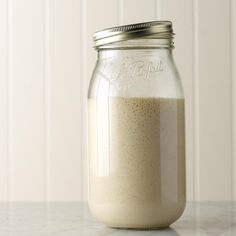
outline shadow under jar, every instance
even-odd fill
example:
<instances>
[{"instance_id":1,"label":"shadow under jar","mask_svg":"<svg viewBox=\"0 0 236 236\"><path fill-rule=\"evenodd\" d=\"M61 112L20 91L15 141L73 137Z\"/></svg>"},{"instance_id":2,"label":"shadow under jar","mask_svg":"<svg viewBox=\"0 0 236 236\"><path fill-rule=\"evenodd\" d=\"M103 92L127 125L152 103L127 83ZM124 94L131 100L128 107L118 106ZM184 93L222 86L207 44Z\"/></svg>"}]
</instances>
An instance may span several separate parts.
<instances>
[{"instance_id":1,"label":"shadow under jar","mask_svg":"<svg viewBox=\"0 0 236 236\"><path fill-rule=\"evenodd\" d=\"M95 47L98 52L98 58L90 84L88 96L88 147L89 169L89 206L94 216L108 226L122 228L160 228L167 227L179 218L183 212L186 202L185 177L185 137L184 100L181 82L172 56L173 38L172 23L168 21L156 21L116 27L99 31L94 34Z\"/></svg>"}]
</instances>

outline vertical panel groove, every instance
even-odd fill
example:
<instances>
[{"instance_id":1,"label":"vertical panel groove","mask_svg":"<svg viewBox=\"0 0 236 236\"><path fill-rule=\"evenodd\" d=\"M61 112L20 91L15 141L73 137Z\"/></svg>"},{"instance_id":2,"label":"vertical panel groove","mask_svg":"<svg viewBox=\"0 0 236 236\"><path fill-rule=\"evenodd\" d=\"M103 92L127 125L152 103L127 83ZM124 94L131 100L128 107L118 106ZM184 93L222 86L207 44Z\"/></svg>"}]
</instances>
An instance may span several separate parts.
<instances>
[{"instance_id":1,"label":"vertical panel groove","mask_svg":"<svg viewBox=\"0 0 236 236\"><path fill-rule=\"evenodd\" d=\"M231 51L231 82L232 84L231 89L232 87L231 94L231 99L232 105L231 103L232 111L232 115L231 119L232 123L232 141L231 145L232 151L231 156L232 160L232 166L231 164L232 170L232 179L231 183L232 195L232 200L236 200L236 186L235 188L236 180L236 157L235 155L236 141L235 137L236 133L236 127L235 123L236 115L236 103L235 101L236 97L235 92L236 94L236 68L235 70L236 62L235 60L236 56L236 8L236 4L235 0L231 0Z\"/></svg>"},{"instance_id":2,"label":"vertical panel groove","mask_svg":"<svg viewBox=\"0 0 236 236\"><path fill-rule=\"evenodd\" d=\"M230 199L232 202L233 198L233 194L234 196L233 189L233 177L234 179L233 168L234 170L233 165L234 165L233 158L233 122L232 118L233 120L233 63L232 65L233 57L233 50L232 52L233 47L233 43L232 38L233 30L232 26L233 22L232 21L232 17L233 11L231 10L233 5L233 4L232 0L230 0L229 4L230 22L230 50L231 48L230 55L230 75L231 89L230 91L231 99L230 103L231 102L230 106L231 108L230 120L231 134L230 132L231 138L231 144L230 142L231 148L231 184L230 183L231 193Z\"/></svg>"},{"instance_id":3,"label":"vertical panel groove","mask_svg":"<svg viewBox=\"0 0 236 236\"><path fill-rule=\"evenodd\" d=\"M44 153L45 163L44 161L45 168L44 166L45 172L45 178L44 195L45 201L49 201L49 179L48 179L50 175L49 170L50 172L49 163L50 154L49 147L50 147L49 142L50 131L49 126L49 120L50 109L49 104L50 106L49 100L50 94L49 96L50 91L49 87L50 83L50 75L49 71L50 65L50 57L49 52L50 54L49 45L49 28L50 24L49 19L50 21L49 14L49 1L51 0L44 0L44 150L45 148Z\"/></svg>"},{"instance_id":4,"label":"vertical panel groove","mask_svg":"<svg viewBox=\"0 0 236 236\"><path fill-rule=\"evenodd\" d=\"M193 100L194 108L194 116L193 114L194 120L194 146L193 144L194 150L194 165L193 170L195 171L194 176L194 199L195 201L199 201L199 171L199 83L198 81L199 77L198 73L199 67L198 59L199 61L198 49L199 51L198 44L198 39L199 35L198 30L198 0L193 0L193 83L194 89L193 87L194 95L193 97L194 101Z\"/></svg>"},{"instance_id":5,"label":"vertical panel groove","mask_svg":"<svg viewBox=\"0 0 236 236\"><path fill-rule=\"evenodd\" d=\"M8 4L7 0L2 0L0 3L0 36L1 34L0 41L0 98L0 144L1 142L0 149L0 201L7 201L8 197L7 198L8 166L8 143L7 145L8 139Z\"/></svg>"},{"instance_id":6,"label":"vertical panel groove","mask_svg":"<svg viewBox=\"0 0 236 236\"><path fill-rule=\"evenodd\" d=\"M0 3L0 36L1 34L0 41L0 98L0 144L1 142L0 149L0 201L8 201L8 186L8 129L8 70L8 13L8 0L2 0Z\"/></svg>"},{"instance_id":7,"label":"vertical panel groove","mask_svg":"<svg viewBox=\"0 0 236 236\"><path fill-rule=\"evenodd\" d=\"M156 0L156 20L161 20L162 16L161 15L161 0Z\"/></svg>"},{"instance_id":8,"label":"vertical panel groove","mask_svg":"<svg viewBox=\"0 0 236 236\"><path fill-rule=\"evenodd\" d=\"M11 133L11 118L12 120L11 111L11 100L12 92L11 94L12 82L12 73L11 75L12 65L11 61L12 57L12 34L11 36L12 30L12 11L11 13L12 5L12 0L8 0L7 3L7 15L8 13L7 20L7 75L8 79L7 86L7 200L10 201L11 199L10 185L11 183L10 177L11 159L10 145Z\"/></svg>"},{"instance_id":9,"label":"vertical panel groove","mask_svg":"<svg viewBox=\"0 0 236 236\"><path fill-rule=\"evenodd\" d=\"M84 200L87 198L87 154L86 150L87 144L87 125L86 121L87 113L87 82L88 80L87 75L88 77L87 70L87 51L86 53L87 45L87 30L86 32L87 23L86 18L87 16L86 11L87 13L87 8L86 1L82 0L81 1L81 31L82 29L81 38L82 36L81 41L82 42L81 47L81 63L82 61L81 70L81 124L82 122L81 131L81 182L82 186L81 187L82 191L81 195L81 199Z\"/></svg>"},{"instance_id":10,"label":"vertical panel groove","mask_svg":"<svg viewBox=\"0 0 236 236\"><path fill-rule=\"evenodd\" d=\"M116 0L118 1L117 5L118 5L117 11L118 11L117 17L118 15L118 24L121 25L123 24L124 17L123 16L123 0Z\"/></svg>"}]
</instances>

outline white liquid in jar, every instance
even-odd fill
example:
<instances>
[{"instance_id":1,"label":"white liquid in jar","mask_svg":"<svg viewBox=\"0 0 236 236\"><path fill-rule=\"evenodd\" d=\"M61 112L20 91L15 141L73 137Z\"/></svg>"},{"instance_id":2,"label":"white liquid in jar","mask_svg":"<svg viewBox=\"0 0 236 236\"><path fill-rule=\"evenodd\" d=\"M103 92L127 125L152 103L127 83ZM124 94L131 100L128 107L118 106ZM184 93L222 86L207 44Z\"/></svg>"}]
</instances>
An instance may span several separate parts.
<instances>
[{"instance_id":1,"label":"white liquid in jar","mask_svg":"<svg viewBox=\"0 0 236 236\"><path fill-rule=\"evenodd\" d=\"M184 118L184 99L160 98L105 98L89 99L88 103L89 107L89 148L88 148L90 167L89 183L90 187L89 200L89 204L95 217L109 226L127 228L147 228L164 227L168 226L180 217L184 209L186 200L185 193L185 141Z\"/></svg>"}]
</instances>

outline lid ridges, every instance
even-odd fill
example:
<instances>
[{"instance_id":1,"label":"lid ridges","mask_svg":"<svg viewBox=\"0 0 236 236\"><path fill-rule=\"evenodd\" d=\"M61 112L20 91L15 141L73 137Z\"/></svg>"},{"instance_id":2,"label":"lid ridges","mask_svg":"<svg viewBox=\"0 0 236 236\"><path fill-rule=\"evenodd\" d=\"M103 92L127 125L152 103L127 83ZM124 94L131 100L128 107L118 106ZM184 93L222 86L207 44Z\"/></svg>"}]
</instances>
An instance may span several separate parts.
<instances>
[{"instance_id":1,"label":"lid ridges","mask_svg":"<svg viewBox=\"0 0 236 236\"><path fill-rule=\"evenodd\" d=\"M114 43L116 42L123 41L131 39L148 37L149 35L153 35L154 38L164 38L168 39L173 38L172 22L168 21L150 21L152 22L147 22L125 25L123 25L105 29L97 32L93 35L94 43L95 41L95 48L98 48L105 45Z\"/></svg>"}]
</instances>

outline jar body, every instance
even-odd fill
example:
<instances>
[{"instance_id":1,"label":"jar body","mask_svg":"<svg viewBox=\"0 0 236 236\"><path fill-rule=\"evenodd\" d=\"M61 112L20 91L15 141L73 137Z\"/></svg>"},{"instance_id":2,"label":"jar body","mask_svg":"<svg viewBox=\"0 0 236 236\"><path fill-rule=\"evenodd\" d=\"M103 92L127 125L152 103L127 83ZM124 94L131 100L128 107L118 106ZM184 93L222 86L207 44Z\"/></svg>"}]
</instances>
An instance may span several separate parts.
<instances>
[{"instance_id":1,"label":"jar body","mask_svg":"<svg viewBox=\"0 0 236 236\"><path fill-rule=\"evenodd\" d=\"M88 146L89 168L89 206L94 216L108 226L123 228L150 228L167 227L181 216L184 209L186 200L185 181L185 136L184 113L184 100L181 83L169 49L135 49L129 50L121 49L119 50L103 50L99 52L99 56L90 85L88 100Z\"/></svg>"}]
</instances>

